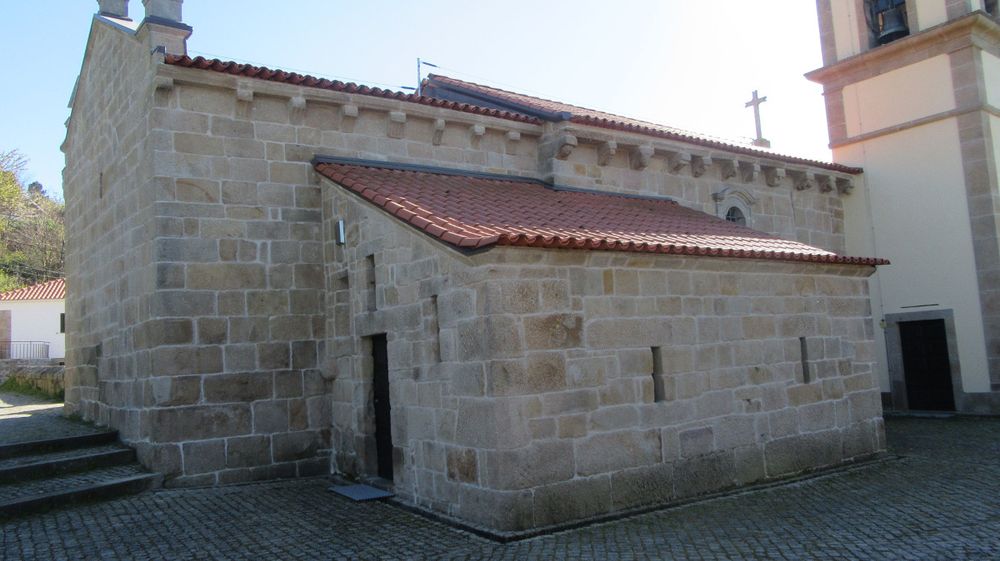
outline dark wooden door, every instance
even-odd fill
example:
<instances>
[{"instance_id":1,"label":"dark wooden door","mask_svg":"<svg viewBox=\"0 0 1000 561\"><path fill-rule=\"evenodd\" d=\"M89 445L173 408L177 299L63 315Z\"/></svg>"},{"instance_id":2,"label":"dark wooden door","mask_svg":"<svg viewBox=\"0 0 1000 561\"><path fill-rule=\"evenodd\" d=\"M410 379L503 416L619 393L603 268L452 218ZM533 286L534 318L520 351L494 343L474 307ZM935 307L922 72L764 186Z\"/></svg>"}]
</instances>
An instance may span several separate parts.
<instances>
[{"instance_id":1,"label":"dark wooden door","mask_svg":"<svg viewBox=\"0 0 1000 561\"><path fill-rule=\"evenodd\" d=\"M375 419L375 432L378 476L388 480L393 480L393 448L391 436L391 414L389 381L388 372L387 339L385 334L371 336L373 360L373 407Z\"/></svg>"},{"instance_id":2,"label":"dark wooden door","mask_svg":"<svg viewBox=\"0 0 1000 561\"><path fill-rule=\"evenodd\" d=\"M950 364L944 320L925 320L899 323L908 406L909 410L950 411L955 410Z\"/></svg>"}]
</instances>

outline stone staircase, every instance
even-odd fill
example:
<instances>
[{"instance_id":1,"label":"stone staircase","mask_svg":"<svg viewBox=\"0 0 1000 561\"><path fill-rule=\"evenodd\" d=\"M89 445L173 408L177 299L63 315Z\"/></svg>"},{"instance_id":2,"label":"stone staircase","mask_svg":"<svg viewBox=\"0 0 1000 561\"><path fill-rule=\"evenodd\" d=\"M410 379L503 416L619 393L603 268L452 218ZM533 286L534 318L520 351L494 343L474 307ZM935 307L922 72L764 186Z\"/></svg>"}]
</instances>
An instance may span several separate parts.
<instances>
[{"instance_id":1,"label":"stone staircase","mask_svg":"<svg viewBox=\"0 0 1000 561\"><path fill-rule=\"evenodd\" d=\"M157 487L162 483L162 475L148 472L136 462L135 451L119 442L117 431L104 431L95 433L0 445L0 519L15 517L81 502L100 500L140 492Z\"/></svg>"}]
</instances>

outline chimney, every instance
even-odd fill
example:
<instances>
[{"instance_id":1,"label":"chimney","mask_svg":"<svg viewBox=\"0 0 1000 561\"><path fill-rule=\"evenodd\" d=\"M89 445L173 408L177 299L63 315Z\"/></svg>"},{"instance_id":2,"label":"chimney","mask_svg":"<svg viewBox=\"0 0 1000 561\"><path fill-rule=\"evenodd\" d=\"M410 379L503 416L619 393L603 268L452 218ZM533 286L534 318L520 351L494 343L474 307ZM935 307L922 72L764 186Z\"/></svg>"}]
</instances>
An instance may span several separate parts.
<instances>
[{"instance_id":1,"label":"chimney","mask_svg":"<svg viewBox=\"0 0 1000 561\"><path fill-rule=\"evenodd\" d=\"M145 15L139 29L140 36L146 35L151 51L162 47L165 53L177 55L187 55L186 40L191 34L192 28L182 22L182 6L183 0L143 0Z\"/></svg>"},{"instance_id":2,"label":"chimney","mask_svg":"<svg viewBox=\"0 0 1000 561\"><path fill-rule=\"evenodd\" d=\"M143 4L145 9L145 19L149 20L154 18L171 22L178 23L182 22L182 4L183 0L143 0Z\"/></svg>"},{"instance_id":3,"label":"chimney","mask_svg":"<svg viewBox=\"0 0 1000 561\"><path fill-rule=\"evenodd\" d=\"M100 15L123 19L128 19L128 0L98 0L99 8L99 15Z\"/></svg>"}]
</instances>

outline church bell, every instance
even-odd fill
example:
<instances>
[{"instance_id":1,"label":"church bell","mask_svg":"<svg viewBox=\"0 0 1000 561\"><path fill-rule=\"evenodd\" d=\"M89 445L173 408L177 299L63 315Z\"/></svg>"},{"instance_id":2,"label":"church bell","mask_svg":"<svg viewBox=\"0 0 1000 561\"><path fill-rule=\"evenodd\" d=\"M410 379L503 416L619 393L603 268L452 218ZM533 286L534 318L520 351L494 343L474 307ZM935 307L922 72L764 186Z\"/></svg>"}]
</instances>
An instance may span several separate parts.
<instances>
[{"instance_id":1,"label":"church bell","mask_svg":"<svg viewBox=\"0 0 1000 561\"><path fill-rule=\"evenodd\" d=\"M869 6L871 11L870 21L874 24L877 44L882 45L894 41L909 34L906 11L905 0L873 0Z\"/></svg>"}]
</instances>

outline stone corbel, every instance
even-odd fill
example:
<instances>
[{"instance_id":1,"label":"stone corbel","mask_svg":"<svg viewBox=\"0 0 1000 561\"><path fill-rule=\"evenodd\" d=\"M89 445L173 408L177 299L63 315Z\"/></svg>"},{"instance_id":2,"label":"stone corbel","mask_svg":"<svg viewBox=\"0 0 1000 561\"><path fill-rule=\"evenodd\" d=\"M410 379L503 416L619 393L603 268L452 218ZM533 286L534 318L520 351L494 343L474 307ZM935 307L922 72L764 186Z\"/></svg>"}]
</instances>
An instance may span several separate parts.
<instances>
[{"instance_id":1,"label":"stone corbel","mask_svg":"<svg viewBox=\"0 0 1000 561\"><path fill-rule=\"evenodd\" d=\"M682 152L667 152L667 158L668 168L671 173L680 173L683 169L691 164L692 157L690 154Z\"/></svg>"},{"instance_id":2,"label":"stone corbel","mask_svg":"<svg viewBox=\"0 0 1000 561\"><path fill-rule=\"evenodd\" d=\"M785 168L774 166L762 166L762 170L764 175L766 184L770 187L777 187L782 183L786 176L786 172Z\"/></svg>"},{"instance_id":3,"label":"stone corbel","mask_svg":"<svg viewBox=\"0 0 1000 561\"><path fill-rule=\"evenodd\" d=\"M653 145L641 145L633 148L630 152L630 165L632 169L641 170L647 168L655 152Z\"/></svg>"},{"instance_id":4,"label":"stone corbel","mask_svg":"<svg viewBox=\"0 0 1000 561\"><path fill-rule=\"evenodd\" d=\"M793 180L793 184L796 190L808 190L815 184L815 176L813 172L797 170L789 172Z\"/></svg>"},{"instance_id":5,"label":"stone corbel","mask_svg":"<svg viewBox=\"0 0 1000 561\"><path fill-rule=\"evenodd\" d=\"M248 103L252 103L254 96L254 92L251 84L245 81L241 81L237 83L236 96L238 101Z\"/></svg>"},{"instance_id":6,"label":"stone corbel","mask_svg":"<svg viewBox=\"0 0 1000 561\"><path fill-rule=\"evenodd\" d=\"M304 115L306 108L306 98L300 95L301 96L294 96L290 98L288 104L290 120L295 124L301 121Z\"/></svg>"},{"instance_id":7,"label":"stone corbel","mask_svg":"<svg viewBox=\"0 0 1000 561\"><path fill-rule=\"evenodd\" d=\"M613 140L609 140L601 143L598 147L598 166L607 166L612 160L617 151L617 142Z\"/></svg>"},{"instance_id":8,"label":"stone corbel","mask_svg":"<svg viewBox=\"0 0 1000 561\"><path fill-rule=\"evenodd\" d=\"M559 137L556 144L555 157L561 160L566 160L571 155L573 151L578 145L578 140L576 136L569 134L564 134Z\"/></svg>"},{"instance_id":9,"label":"stone corbel","mask_svg":"<svg viewBox=\"0 0 1000 561\"><path fill-rule=\"evenodd\" d=\"M695 155L692 156L691 171L692 176L697 178L703 176L712 165L714 160L709 156L701 156Z\"/></svg>"},{"instance_id":10,"label":"stone corbel","mask_svg":"<svg viewBox=\"0 0 1000 561\"><path fill-rule=\"evenodd\" d=\"M470 141L473 148L479 148L481 140L485 134L486 130L485 126L481 124L474 124L469 127L470 137Z\"/></svg>"},{"instance_id":11,"label":"stone corbel","mask_svg":"<svg viewBox=\"0 0 1000 561\"><path fill-rule=\"evenodd\" d=\"M847 195L850 194L854 187L853 180L847 177L838 177L835 182L838 192L843 195Z\"/></svg>"},{"instance_id":12,"label":"stone corbel","mask_svg":"<svg viewBox=\"0 0 1000 561\"><path fill-rule=\"evenodd\" d=\"M833 184L831 176L824 174L816 174L815 177L816 184L819 189L820 193L830 193L833 189Z\"/></svg>"},{"instance_id":13,"label":"stone corbel","mask_svg":"<svg viewBox=\"0 0 1000 561\"><path fill-rule=\"evenodd\" d=\"M397 111L391 111L388 113L387 132L387 136L390 138L401 139L405 134L405 127L407 116L405 112Z\"/></svg>"},{"instance_id":14,"label":"stone corbel","mask_svg":"<svg viewBox=\"0 0 1000 561\"><path fill-rule=\"evenodd\" d=\"M743 183L752 183L756 181L761 171L761 167L759 164L751 162L739 162L738 164L740 172L740 178Z\"/></svg>"},{"instance_id":15,"label":"stone corbel","mask_svg":"<svg viewBox=\"0 0 1000 561\"><path fill-rule=\"evenodd\" d=\"M359 114L358 106L353 104L346 104L341 106L340 110L341 128L346 132L352 132L354 125Z\"/></svg>"},{"instance_id":16,"label":"stone corbel","mask_svg":"<svg viewBox=\"0 0 1000 561\"><path fill-rule=\"evenodd\" d=\"M436 119L433 126L432 145L437 146L441 144L446 127L446 121L443 119Z\"/></svg>"},{"instance_id":17,"label":"stone corbel","mask_svg":"<svg viewBox=\"0 0 1000 561\"><path fill-rule=\"evenodd\" d=\"M174 89L174 82L173 78L165 76L156 76L153 81L154 89L158 91L168 91Z\"/></svg>"},{"instance_id":18,"label":"stone corbel","mask_svg":"<svg viewBox=\"0 0 1000 561\"><path fill-rule=\"evenodd\" d=\"M718 163L720 171L720 179L724 181L736 177L739 172L739 166L736 160L727 158L723 159L718 159L717 157L716 162Z\"/></svg>"},{"instance_id":19,"label":"stone corbel","mask_svg":"<svg viewBox=\"0 0 1000 561\"><path fill-rule=\"evenodd\" d=\"M517 131L509 131L505 134L506 144L506 153L509 155L517 155L518 149L521 139L521 133Z\"/></svg>"}]
</instances>

